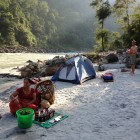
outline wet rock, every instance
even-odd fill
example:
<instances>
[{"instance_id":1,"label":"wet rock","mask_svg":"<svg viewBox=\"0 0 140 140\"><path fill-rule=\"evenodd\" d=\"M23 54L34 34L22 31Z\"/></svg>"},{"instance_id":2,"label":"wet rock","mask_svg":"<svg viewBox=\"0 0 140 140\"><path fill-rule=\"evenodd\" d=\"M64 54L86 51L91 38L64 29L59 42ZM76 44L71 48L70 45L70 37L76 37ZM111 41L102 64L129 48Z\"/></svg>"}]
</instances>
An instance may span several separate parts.
<instances>
[{"instance_id":1,"label":"wet rock","mask_svg":"<svg viewBox=\"0 0 140 140\"><path fill-rule=\"evenodd\" d=\"M112 53L107 56L106 57L106 58L108 62L109 63L118 62L118 58L116 54Z\"/></svg>"}]
</instances>

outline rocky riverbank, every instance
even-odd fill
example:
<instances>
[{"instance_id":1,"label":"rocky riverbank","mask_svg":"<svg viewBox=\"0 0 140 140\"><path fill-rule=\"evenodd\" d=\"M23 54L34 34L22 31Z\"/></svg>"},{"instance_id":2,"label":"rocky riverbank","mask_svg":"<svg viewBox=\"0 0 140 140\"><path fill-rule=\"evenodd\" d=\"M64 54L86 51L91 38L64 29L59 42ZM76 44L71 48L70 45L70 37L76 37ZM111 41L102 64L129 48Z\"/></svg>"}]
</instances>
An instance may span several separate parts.
<instances>
[{"instance_id":1,"label":"rocky riverbank","mask_svg":"<svg viewBox=\"0 0 140 140\"><path fill-rule=\"evenodd\" d=\"M0 53L56 53L59 51L57 49L53 48L47 48L35 47L31 47L19 46L21 45L17 46L11 46L4 45L0 46ZM65 52L64 49L63 52Z\"/></svg>"}]
</instances>

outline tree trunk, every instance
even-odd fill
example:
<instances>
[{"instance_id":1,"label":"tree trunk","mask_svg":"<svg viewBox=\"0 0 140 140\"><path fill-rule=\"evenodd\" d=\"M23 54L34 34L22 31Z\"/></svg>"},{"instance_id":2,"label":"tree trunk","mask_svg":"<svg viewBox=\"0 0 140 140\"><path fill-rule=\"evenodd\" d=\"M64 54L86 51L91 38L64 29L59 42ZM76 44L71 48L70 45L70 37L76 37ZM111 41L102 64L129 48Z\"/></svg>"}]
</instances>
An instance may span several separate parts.
<instances>
[{"instance_id":1,"label":"tree trunk","mask_svg":"<svg viewBox=\"0 0 140 140\"><path fill-rule=\"evenodd\" d=\"M104 35L102 33L102 51L104 51ZM103 24L104 26L104 22L103 19L101 25L102 23L102 32L104 27Z\"/></svg>"},{"instance_id":2,"label":"tree trunk","mask_svg":"<svg viewBox=\"0 0 140 140\"><path fill-rule=\"evenodd\" d=\"M128 38L130 38L130 29L129 16L129 11L128 2L127 0L126 6L126 10L127 22L128 35Z\"/></svg>"}]
</instances>

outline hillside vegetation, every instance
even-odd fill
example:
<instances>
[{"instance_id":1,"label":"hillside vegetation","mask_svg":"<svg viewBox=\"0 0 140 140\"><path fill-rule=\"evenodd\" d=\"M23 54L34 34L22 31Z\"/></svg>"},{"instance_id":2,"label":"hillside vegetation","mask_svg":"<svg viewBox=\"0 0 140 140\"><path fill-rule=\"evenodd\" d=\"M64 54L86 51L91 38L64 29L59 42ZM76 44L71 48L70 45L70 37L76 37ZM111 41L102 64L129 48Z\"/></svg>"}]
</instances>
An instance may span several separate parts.
<instances>
[{"instance_id":1,"label":"hillside vegetation","mask_svg":"<svg viewBox=\"0 0 140 140\"><path fill-rule=\"evenodd\" d=\"M12 0L14 1L6 0L0 0L0 48L2 49L7 47L11 50L12 47L17 49L21 47L26 49L30 48L29 50L36 48L42 49L47 52L57 52L68 51L66 52L75 51L93 51L93 49L97 51L102 47L101 41L97 34L99 33L100 25L98 21L96 10L97 7L94 8L90 6L92 0L86 0L81 2L81 0L58 0L40 0ZM129 15L129 28L125 22L128 17L125 18L125 14L118 19L116 15L118 14L118 9L113 10L114 6L111 2L111 16L106 18L104 28L108 30L107 41L104 41L105 46L105 50L112 49L120 48L123 46L127 46L132 38L135 38L139 44L138 38L140 34L140 23L138 22L140 18L139 11L139 6L135 4L135 10L131 12L131 15ZM123 18L125 20L122 22Z\"/></svg>"}]
</instances>

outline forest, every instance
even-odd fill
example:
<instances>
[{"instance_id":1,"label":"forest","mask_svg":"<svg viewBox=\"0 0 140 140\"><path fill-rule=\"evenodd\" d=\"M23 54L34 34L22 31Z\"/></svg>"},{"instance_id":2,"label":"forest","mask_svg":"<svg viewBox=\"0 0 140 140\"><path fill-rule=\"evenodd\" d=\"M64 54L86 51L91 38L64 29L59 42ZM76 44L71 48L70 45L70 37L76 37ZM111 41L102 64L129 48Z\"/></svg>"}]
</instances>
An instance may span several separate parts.
<instances>
[{"instance_id":1,"label":"forest","mask_svg":"<svg viewBox=\"0 0 140 140\"><path fill-rule=\"evenodd\" d=\"M128 48L131 44L131 40L135 39L138 46L140 43L140 5L139 0L88 0L80 1L82 0L18 0L0 0L0 47L4 45L15 47L18 46L22 46L26 48L30 47L31 48L37 47L46 50L51 50L51 52L60 52L64 51L66 52L77 51L81 52L100 51L104 51L120 49Z\"/></svg>"}]
</instances>

